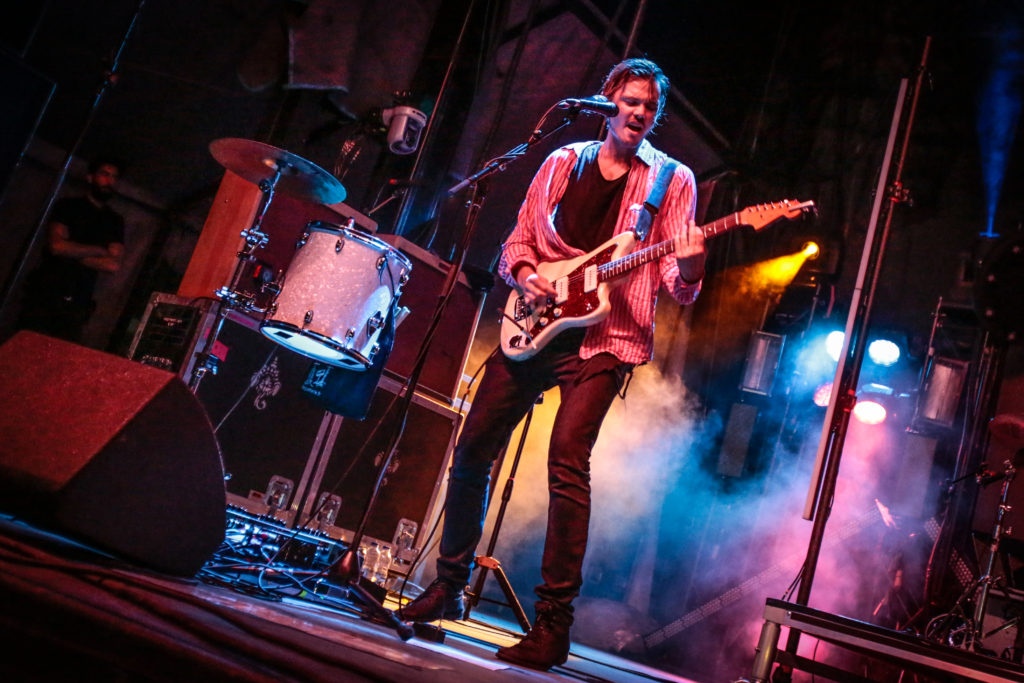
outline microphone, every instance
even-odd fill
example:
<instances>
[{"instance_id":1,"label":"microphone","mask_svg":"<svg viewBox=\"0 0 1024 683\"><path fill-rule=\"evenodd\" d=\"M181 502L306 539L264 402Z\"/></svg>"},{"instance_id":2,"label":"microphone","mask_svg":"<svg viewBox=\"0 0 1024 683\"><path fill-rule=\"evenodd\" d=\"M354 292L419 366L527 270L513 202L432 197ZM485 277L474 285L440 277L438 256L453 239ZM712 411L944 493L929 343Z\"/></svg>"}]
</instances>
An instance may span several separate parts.
<instances>
[{"instance_id":1,"label":"microphone","mask_svg":"<svg viewBox=\"0 0 1024 683\"><path fill-rule=\"evenodd\" d=\"M616 104L603 95L598 94L590 97L582 98L573 98L565 99L558 103L557 107L563 109L571 109L600 114L607 117L613 117L617 115L619 111Z\"/></svg>"}]
</instances>

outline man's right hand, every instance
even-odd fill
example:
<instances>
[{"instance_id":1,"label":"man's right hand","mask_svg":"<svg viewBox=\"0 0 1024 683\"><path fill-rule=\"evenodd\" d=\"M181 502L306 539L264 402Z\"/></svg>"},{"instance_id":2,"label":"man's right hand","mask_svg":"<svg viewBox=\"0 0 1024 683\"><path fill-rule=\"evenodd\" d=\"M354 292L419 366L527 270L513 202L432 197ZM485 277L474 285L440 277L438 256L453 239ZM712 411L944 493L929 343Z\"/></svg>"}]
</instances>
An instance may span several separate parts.
<instances>
[{"instance_id":1,"label":"man's right hand","mask_svg":"<svg viewBox=\"0 0 1024 683\"><path fill-rule=\"evenodd\" d=\"M534 307L538 301L546 303L547 299L553 299L557 294L551 282L537 273L531 265L523 265L516 274L517 282L527 305Z\"/></svg>"}]
</instances>

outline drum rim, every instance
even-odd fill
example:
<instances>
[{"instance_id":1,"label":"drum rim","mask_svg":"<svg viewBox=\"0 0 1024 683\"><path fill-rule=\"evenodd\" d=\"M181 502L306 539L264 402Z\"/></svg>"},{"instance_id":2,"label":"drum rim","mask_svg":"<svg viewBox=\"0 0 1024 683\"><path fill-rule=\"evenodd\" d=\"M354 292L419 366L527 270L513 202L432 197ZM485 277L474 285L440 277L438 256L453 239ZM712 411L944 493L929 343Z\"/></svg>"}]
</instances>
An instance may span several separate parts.
<instances>
[{"instance_id":1,"label":"drum rim","mask_svg":"<svg viewBox=\"0 0 1024 683\"><path fill-rule=\"evenodd\" d=\"M411 271L413 265L410 259L398 249L377 237L355 229L351 229L344 225L331 223L317 220L306 225L307 231L312 232L344 233L351 237L387 252L392 253L404 263L407 271Z\"/></svg>"},{"instance_id":2,"label":"drum rim","mask_svg":"<svg viewBox=\"0 0 1024 683\"><path fill-rule=\"evenodd\" d=\"M372 360L357 351L343 347L333 339L316 332L305 330L291 323L280 321L268 320L260 324L260 332L270 340L310 359L340 368L356 371L367 370L372 364ZM273 338L266 330L266 328L282 330L310 338L344 355L354 356L357 361L365 364L362 368L338 365L329 360L311 355L293 347L278 339Z\"/></svg>"}]
</instances>

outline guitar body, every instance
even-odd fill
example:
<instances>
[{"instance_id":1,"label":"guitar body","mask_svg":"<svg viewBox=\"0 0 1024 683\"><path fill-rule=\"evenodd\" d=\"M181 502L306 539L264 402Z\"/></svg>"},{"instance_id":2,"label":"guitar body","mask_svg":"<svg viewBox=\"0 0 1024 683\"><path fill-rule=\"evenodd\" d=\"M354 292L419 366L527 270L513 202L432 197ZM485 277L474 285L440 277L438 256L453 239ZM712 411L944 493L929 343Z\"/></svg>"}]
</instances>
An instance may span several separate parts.
<instances>
[{"instance_id":1,"label":"guitar body","mask_svg":"<svg viewBox=\"0 0 1024 683\"><path fill-rule=\"evenodd\" d=\"M615 282L598 281L597 268L630 253L636 241L630 231L617 235L589 253L568 260L540 263L537 268L538 274L552 282L559 295L545 307L530 308L525 303L521 293L513 291L508 300L501 320L500 341L503 352L512 360L523 361L533 356L554 337L567 329L592 325L604 319L610 311L609 293Z\"/></svg>"}]
</instances>

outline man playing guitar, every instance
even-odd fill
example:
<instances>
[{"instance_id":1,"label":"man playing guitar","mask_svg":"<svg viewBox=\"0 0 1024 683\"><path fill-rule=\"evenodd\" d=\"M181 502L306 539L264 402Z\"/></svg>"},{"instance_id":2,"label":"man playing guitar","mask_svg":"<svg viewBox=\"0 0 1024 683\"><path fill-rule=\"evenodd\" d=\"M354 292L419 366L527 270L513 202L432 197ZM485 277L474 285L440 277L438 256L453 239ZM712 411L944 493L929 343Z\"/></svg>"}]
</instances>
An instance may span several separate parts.
<instances>
[{"instance_id":1,"label":"man playing guitar","mask_svg":"<svg viewBox=\"0 0 1024 683\"><path fill-rule=\"evenodd\" d=\"M549 512L534 626L521 642L498 651L499 659L543 670L567 661L574 598L579 594L590 512L589 459L604 417L633 367L652 359L656 296L662 286L681 304L693 303L699 292L705 264L704 234L694 223L697 184L689 168L677 163L647 240L670 241L673 252L629 271L609 294L610 311L598 322L561 331L526 359L497 354L491 356L454 454L436 579L418 599L402 608L401 617L412 622L463 617L463 595L482 533L491 465L519 422L542 392L554 386L560 387L561 401L553 426L549 450ZM604 140L572 144L555 151L545 160L530 185L513 231L504 245L498 273L518 289L526 307L545 306L559 296L553 284L537 270L542 263L570 259L586 254L615 236L633 229L638 213L668 157L645 140L662 114L669 89L668 79L657 65L645 59L628 59L613 67L602 86L602 94L618 107Z\"/></svg>"}]
</instances>

